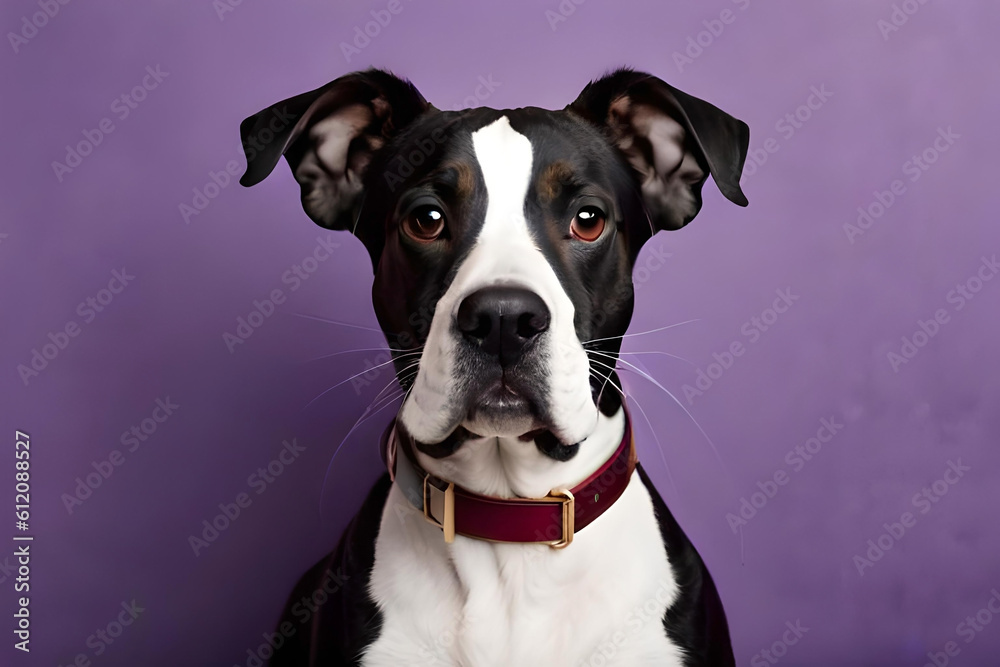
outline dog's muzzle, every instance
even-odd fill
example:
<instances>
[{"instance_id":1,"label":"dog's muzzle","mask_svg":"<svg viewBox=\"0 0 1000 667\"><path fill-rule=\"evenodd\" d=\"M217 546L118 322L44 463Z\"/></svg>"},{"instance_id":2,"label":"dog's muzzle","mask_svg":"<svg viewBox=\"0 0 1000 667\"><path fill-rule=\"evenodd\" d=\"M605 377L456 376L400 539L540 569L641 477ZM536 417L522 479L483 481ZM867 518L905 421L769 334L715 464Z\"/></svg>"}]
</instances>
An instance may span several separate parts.
<instances>
[{"instance_id":1,"label":"dog's muzzle","mask_svg":"<svg viewBox=\"0 0 1000 667\"><path fill-rule=\"evenodd\" d=\"M502 286L495 286L480 289L466 296L459 305L456 317L456 326L465 341L481 350L483 354L499 363L502 368L508 368L516 364L538 337L548 329L550 321L549 309L541 298L533 292L522 288Z\"/></svg>"}]
</instances>

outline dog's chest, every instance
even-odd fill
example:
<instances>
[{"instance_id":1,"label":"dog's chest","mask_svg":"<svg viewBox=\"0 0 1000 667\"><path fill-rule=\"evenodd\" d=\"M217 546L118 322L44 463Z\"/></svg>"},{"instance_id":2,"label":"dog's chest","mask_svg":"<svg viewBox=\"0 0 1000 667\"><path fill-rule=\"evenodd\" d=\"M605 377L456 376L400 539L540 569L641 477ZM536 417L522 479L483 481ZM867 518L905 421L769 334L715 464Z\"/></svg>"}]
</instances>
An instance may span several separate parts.
<instances>
[{"instance_id":1,"label":"dog's chest","mask_svg":"<svg viewBox=\"0 0 1000 667\"><path fill-rule=\"evenodd\" d=\"M636 474L620 499L606 513L580 533L566 550L553 550L546 546L495 544L457 536L455 544L445 545L440 530L426 522L395 487L390 491L382 517L370 590L382 613L382 628L377 640L365 651L364 667L408 665L469 667L631 665L682 665L679 649L670 642L661 623L665 611L676 597L677 589L647 490Z\"/></svg>"}]
</instances>

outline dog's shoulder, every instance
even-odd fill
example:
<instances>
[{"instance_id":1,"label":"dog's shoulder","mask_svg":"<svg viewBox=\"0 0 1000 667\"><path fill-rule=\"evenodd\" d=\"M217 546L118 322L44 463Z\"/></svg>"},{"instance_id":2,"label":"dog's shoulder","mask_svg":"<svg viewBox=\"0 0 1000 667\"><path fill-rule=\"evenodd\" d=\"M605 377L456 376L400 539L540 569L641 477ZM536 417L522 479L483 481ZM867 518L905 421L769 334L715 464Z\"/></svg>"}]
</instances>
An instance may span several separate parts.
<instances>
[{"instance_id":1,"label":"dog's shoulder","mask_svg":"<svg viewBox=\"0 0 1000 667\"><path fill-rule=\"evenodd\" d=\"M735 663L725 612L710 573L701 558L660 496L640 463L637 471L652 500L657 520L679 591L677 599L667 610L663 619L664 629L671 640L686 651L693 665L709 665L720 667L733 667Z\"/></svg>"},{"instance_id":2,"label":"dog's shoulder","mask_svg":"<svg viewBox=\"0 0 1000 667\"><path fill-rule=\"evenodd\" d=\"M302 576L286 603L278 628L285 641L276 651L269 663L270 667L335 666L357 665L361 654L377 637L381 629L382 617L368 590L382 513L391 485L390 477L386 473L375 483L358 512L346 528L335 550L321 560Z\"/></svg>"}]
</instances>

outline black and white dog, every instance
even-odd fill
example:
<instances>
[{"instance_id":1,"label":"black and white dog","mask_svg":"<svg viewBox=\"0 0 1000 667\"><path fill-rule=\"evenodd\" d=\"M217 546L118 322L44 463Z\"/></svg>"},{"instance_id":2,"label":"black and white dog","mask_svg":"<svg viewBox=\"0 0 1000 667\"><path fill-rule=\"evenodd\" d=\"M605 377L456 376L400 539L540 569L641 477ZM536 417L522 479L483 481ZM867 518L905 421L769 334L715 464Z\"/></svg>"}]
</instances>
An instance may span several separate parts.
<instances>
[{"instance_id":1,"label":"black and white dog","mask_svg":"<svg viewBox=\"0 0 1000 667\"><path fill-rule=\"evenodd\" d=\"M374 265L373 306L390 345L405 398L382 443L389 472L375 485L333 552L300 580L279 627L287 639L270 662L274 665L397 667L401 665L538 666L734 665L725 614L709 572L635 459L629 420L614 367L633 310L632 265L644 242L660 229L680 229L701 208L701 189L709 174L729 201L746 206L739 182L750 136L746 124L648 74L621 69L587 85L576 100L560 112L533 108L442 111L429 104L411 84L379 69L354 73L265 109L240 125L249 166L240 183L250 187L267 177L283 154L300 186L303 209L321 227L352 232L365 244ZM314 614L301 604L304 596L320 605Z\"/></svg>"}]
</instances>

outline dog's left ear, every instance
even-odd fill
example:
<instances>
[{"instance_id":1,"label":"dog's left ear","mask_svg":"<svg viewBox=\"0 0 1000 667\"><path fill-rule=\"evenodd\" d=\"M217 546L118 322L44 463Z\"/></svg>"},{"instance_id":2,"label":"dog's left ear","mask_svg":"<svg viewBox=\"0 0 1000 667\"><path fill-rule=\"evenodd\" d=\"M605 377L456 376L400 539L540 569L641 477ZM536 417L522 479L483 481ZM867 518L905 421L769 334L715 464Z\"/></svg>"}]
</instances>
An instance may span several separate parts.
<instances>
[{"instance_id":1,"label":"dog's left ear","mask_svg":"<svg viewBox=\"0 0 1000 667\"><path fill-rule=\"evenodd\" d=\"M663 229L678 229L694 218L702 206L701 189L710 172L724 196L742 207L748 203L739 183L749 144L749 129L746 124L706 102L685 93L646 73L621 69L588 84L567 110L602 128L608 138L625 156L636 172L653 232Z\"/></svg>"},{"instance_id":2,"label":"dog's left ear","mask_svg":"<svg viewBox=\"0 0 1000 667\"><path fill-rule=\"evenodd\" d=\"M363 179L375 152L419 116L432 107L411 83L382 70L371 69L343 76L318 89L279 102L244 120L239 126L248 168L239 182L248 187L257 184L269 175L283 154L300 186L303 209L317 224L332 229L353 229L363 197Z\"/></svg>"}]
</instances>

